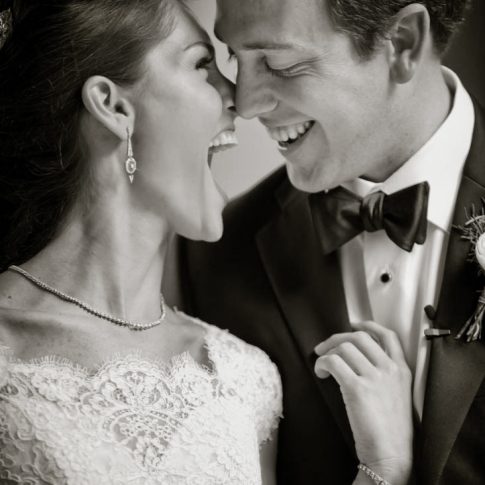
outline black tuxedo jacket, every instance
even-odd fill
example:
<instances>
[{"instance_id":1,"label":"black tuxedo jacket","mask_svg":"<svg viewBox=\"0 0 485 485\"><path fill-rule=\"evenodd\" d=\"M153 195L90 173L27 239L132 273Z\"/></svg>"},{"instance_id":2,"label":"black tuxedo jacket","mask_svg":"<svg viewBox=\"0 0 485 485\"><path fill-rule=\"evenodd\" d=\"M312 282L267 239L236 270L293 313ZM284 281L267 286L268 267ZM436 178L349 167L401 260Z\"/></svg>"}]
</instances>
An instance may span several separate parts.
<instances>
[{"instance_id":1,"label":"black tuxedo jacket","mask_svg":"<svg viewBox=\"0 0 485 485\"><path fill-rule=\"evenodd\" d=\"M284 417L280 426L277 472L279 484L306 485L327 485L350 484L355 476L357 463L351 431L339 389L334 380L319 380L313 373L313 347L334 333L350 330L342 280L337 254L323 255L313 227L307 196L290 185L284 169L280 169L247 194L232 202L225 211L225 233L222 240L214 244L180 241L180 264L187 310L209 322L228 329L243 339L265 350L280 369L284 388ZM433 339L422 423L417 433L415 464L418 485L485 485L485 342L465 343L453 337L475 309L479 293L485 284L485 278L478 275L476 265L466 261L470 243L461 239L458 230L452 229L435 326L452 330L452 337ZM476 122L472 147L465 167L454 215L454 225L463 225L466 220L465 210L475 205L478 209L485 194L485 113L476 106Z\"/></svg>"}]
</instances>

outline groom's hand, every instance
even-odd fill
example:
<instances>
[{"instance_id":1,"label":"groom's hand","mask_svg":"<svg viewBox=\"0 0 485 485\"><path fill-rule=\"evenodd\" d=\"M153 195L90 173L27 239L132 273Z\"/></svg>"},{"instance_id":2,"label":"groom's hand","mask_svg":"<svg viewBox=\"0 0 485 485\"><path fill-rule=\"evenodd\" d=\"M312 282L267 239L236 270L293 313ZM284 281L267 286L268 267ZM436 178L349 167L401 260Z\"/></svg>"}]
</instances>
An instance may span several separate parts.
<instances>
[{"instance_id":1,"label":"groom's hand","mask_svg":"<svg viewBox=\"0 0 485 485\"><path fill-rule=\"evenodd\" d=\"M353 433L358 459L394 485L408 483L412 467L413 422L412 415L412 375L406 363L403 351L397 334L373 322L365 322L354 325L355 332L335 334L314 349L319 357L314 365L317 376L324 379L332 375L339 384Z\"/></svg>"}]
</instances>

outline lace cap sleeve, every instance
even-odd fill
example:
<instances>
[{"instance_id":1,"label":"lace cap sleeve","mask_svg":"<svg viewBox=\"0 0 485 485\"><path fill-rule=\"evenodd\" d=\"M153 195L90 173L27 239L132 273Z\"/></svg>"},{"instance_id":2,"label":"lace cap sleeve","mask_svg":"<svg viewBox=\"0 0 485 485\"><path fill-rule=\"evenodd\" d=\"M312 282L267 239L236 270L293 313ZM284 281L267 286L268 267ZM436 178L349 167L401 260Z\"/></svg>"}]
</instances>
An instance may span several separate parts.
<instances>
[{"instance_id":1,"label":"lace cap sleeve","mask_svg":"<svg viewBox=\"0 0 485 485\"><path fill-rule=\"evenodd\" d=\"M275 364L269 358L264 352L254 347L254 364L255 378L252 384L252 399L255 407L257 422L258 440L260 445L272 437L273 432L278 428L279 420L282 416L282 387L280 375Z\"/></svg>"},{"instance_id":2,"label":"lace cap sleeve","mask_svg":"<svg viewBox=\"0 0 485 485\"><path fill-rule=\"evenodd\" d=\"M279 420L282 416L282 387L280 375L276 366L262 350L244 342L228 332L217 329L217 339L221 345L218 345L217 358L222 365L218 366L218 372L225 375L226 380L232 380L242 399L252 407L254 413L259 446L272 437L273 431L277 429Z\"/></svg>"}]
</instances>

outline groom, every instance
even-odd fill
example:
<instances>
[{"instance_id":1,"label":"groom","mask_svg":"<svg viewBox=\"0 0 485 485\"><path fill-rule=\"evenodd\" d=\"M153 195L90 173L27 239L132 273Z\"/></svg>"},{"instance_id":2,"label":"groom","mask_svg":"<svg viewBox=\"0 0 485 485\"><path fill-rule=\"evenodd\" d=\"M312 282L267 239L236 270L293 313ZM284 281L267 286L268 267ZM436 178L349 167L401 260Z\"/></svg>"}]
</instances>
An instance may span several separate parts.
<instances>
[{"instance_id":1,"label":"groom","mask_svg":"<svg viewBox=\"0 0 485 485\"><path fill-rule=\"evenodd\" d=\"M371 319L397 332L414 377L413 400L416 422L415 472L418 484L485 484L485 347L483 341L456 337L474 311L485 281L474 262L468 261L470 245L459 233L475 209L481 210L485 193L485 113L470 97L455 74L441 66L441 57L464 14L466 0L424 0L414 3L404 0L219 0L216 33L238 60L236 108L244 118L260 118L288 163L248 193L232 202L225 211L225 235L218 244L181 243L181 264L187 282L185 297L193 313L234 333L265 350L281 370L284 389L284 414L279 433L278 484L351 484L358 466L352 436L339 388L333 380L319 380L314 373L312 351L317 344L335 333L350 332L353 323ZM399 241L383 221L375 221L376 193L392 194L426 181L430 189L425 218L411 240ZM345 200L364 199L366 221L345 221L333 189L339 186ZM398 203L398 216L417 203L411 199Z\"/></svg>"}]
</instances>

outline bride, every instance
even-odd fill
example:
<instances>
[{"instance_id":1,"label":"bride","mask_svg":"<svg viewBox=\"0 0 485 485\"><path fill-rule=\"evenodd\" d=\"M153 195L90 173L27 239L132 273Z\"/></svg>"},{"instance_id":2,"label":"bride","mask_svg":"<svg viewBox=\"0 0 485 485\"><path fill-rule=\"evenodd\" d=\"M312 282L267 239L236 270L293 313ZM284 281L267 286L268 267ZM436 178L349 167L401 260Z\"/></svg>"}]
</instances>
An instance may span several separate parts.
<instances>
[{"instance_id":1,"label":"bride","mask_svg":"<svg viewBox=\"0 0 485 485\"><path fill-rule=\"evenodd\" d=\"M0 52L1 239L0 312L0 342L9 365L0 397L0 483L85 484L260 483L260 448L263 468L273 469L270 438L281 414L281 386L276 368L263 353L219 329L168 309L159 293L167 246L172 233L210 241L221 237L224 197L211 176L209 162L214 152L235 143L232 87L216 69L212 47L206 35L181 5L167 0L122 1L14 2L12 32Z\"/></svg>"},{"instance_id":2,"label":"bride","mask_svg":"<svg viewBox=\"0 0 485 485\"><path fill-rule=\"evenodd\" d=\"M210 174L212 154L235 144L233 86L218 72L209 38L181 2L173 0L84 0L35 2L4 0L0 26L5 38L0 51L0 391L0 480L2 484L273 484L277 423L282 414L282 386L276 367L262 351L217 328L168 308L160 292L168 244L174 233L196 240L215 241L221 236L225 198ZM357 412L352 423L363 419Z\"/></svg>"}]
</instances>

